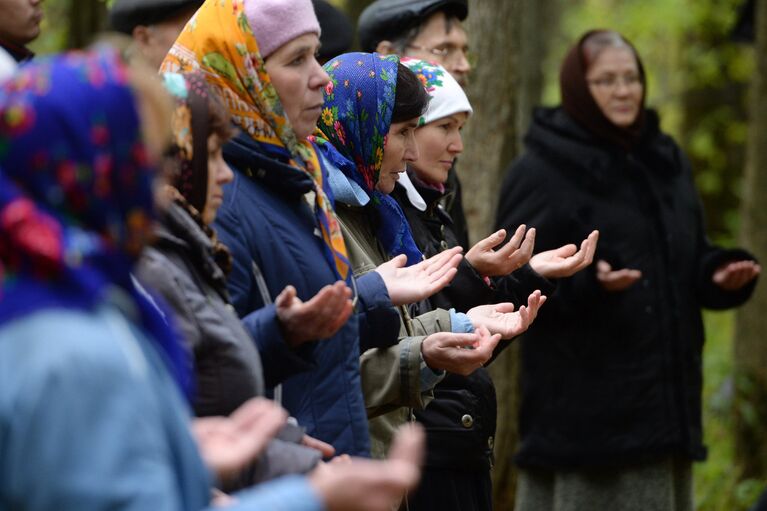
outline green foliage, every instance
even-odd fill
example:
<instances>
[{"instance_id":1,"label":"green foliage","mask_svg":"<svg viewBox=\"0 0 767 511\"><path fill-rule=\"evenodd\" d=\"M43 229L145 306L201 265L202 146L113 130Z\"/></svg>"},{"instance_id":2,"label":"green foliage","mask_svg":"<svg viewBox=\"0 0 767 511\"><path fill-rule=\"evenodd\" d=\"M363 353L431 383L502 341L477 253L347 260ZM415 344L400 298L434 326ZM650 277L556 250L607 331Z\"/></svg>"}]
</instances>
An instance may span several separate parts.
<instances>
[{"instance_id":1,"label":"green foliage","mask_svg":"<svg viewBox=\"0 0 767 511\"><path fill-rule=\"evenodd\" d=\"M705 441L709 448L709 457L706 462L696 464L694 470L696 511L746 511L752 506L763 489L767 486L767 482L751 479L739 482L739 470L735 463L734 440L735 427L733 409L735 378L732 361L734 312L707 312L704 317L707 335L707 339L704 351L704 389L703 396ZM748 410L740 410L741 414L748 415Z\"/></svg>"}]
</instances>

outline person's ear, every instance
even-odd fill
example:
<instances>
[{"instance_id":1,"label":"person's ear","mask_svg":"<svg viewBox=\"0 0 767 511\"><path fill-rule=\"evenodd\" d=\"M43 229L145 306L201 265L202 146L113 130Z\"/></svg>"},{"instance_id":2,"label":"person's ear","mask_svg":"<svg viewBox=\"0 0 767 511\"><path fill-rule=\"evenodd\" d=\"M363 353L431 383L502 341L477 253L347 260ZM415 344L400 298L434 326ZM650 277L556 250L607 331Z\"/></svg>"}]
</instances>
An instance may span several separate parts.
<instances>
[{"instance_id":1,"label":"person's ear","mask_svg":"<svg viewBox=\"0 0 767 511\"><path fill-rule=\"evenodd\" d=\"M391 41L385 40L381 40L377 45L375 49L375 53L376 52L383 55L387 55L396 53L396 52Z\"/></svg>"},{"instance_id":2,"label":"person's ear","mask_svg":"<svg viewBox=\"0 0 767 511\"><path fill-rule=\"evenodd\" d=\"M149 27L143 25L139 25L133 28L132 37L137 44L142 47L145 46L149 43L150 34Z\"/></svg>"}]
</instances>

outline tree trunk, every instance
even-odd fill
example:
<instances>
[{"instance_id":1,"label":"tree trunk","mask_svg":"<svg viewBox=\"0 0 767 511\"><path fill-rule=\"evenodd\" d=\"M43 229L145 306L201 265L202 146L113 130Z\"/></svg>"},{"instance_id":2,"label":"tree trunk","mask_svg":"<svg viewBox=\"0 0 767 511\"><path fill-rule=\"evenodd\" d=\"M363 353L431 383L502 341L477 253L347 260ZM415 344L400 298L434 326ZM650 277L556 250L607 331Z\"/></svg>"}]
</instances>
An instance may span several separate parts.
<instances>
[{"instance_id":1,"label":"tree trunk","mask_svg":"<svg viewBox=\"0 0 767 511\"><path fill-rule=\"evenodd\" d=\"M519 152L521 135L526 131L532 109L539 101L543 84L542 66L547 52L547 33L557 29L550 16L555 0L471 0L466 26L473 52L478 55L478 62L471 75L467 91L475 112L464 132L464 153L459 157L458 172L463 184L464 203L471 239L477 241L489 234L493 227L499 189L506 167ZM494 504L496 509L513 509L517 475L512 460L518 439L517 420L519 401L519 340L494 361L490 369L495 384L498 401L498 419L495 439Z\"/></svg>"},{"instance_id":2,"label":"tree trunk","mask_svg":"<svg viewBox=\"0 0 767 511\"><path fill-rule=\"evenodd\" d=\"M70 0L69 19L68 48L81 48L91 43L94 35L105 28L106 24L107 14L106 3L102 0Z\"/></svg>"},{"instance_id":3,"label":"tree trunk","mask_svg":"<svg viewBox=\"0 0 767 511\"><path fill-rule=\"evenodd\" d=\"M756 289L751 301L738 311L736 322L735 360L737 389L735 411L737 428L736 447L736 456L743 478L767 478L767 343L764 338L767 331L767 287L763 282ZM767 3L763 0L756 2L756 72L753 78L751 105L751 113L744 196L742 208L742 240L764 264L767 259L767 186Z\"/></svg>"}]
</instances>

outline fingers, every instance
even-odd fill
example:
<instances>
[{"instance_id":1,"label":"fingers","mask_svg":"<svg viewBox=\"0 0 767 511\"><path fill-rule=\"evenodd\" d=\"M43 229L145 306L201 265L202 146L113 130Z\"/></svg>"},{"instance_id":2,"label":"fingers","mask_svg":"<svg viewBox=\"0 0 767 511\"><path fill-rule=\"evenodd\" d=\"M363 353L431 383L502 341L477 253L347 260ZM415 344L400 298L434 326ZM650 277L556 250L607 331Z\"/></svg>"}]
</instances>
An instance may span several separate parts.
<instances>
[{"instance_id":1,"label":"fingers","mask_svg":"<svg viewBox=\"0 0 767 511\"><path fill-rule=\"evenodd\" d=\"M728 263L720 267L713 275L712 281L725 290L732 291L739 289L758 276L761 270L760 266L754 261L738 261Z\"/></svg>"},{"instance_id":2,"label":"fingers","mask_svg":"<svg viewBox=\"0 0 767 511\"><path fill-rule=\"evenodd\" d=\"M396 434L388 455L388 460L398 460L407 462L419 467L423 464L425 441L425 435L423 427L415 423L410 423L399 428Z\"/></svg>"},{"instance_id":3,"label":"fingers","mask_svg":"<svg viewBox=\"0 0 767 511\"><path fill-rule=\"evenodd\" d=\"M596 265L597 273L597 277L599 278L604 275L610 272L612 269L611 265L606 261L601 259L597 261L597 267Z\"/></svg>"},{"instance_id":4,"label":"fingers","mask_svg":"<svg viewBox=\"0 0 767 511\"><path fill-rule=\"evenodd\" d=\"M509 241L507 245L512 245L514 249L519 248L523 240L526 236L526 224L521 224L516 230Z\"/></svg>"},{"instance_id":5,"label":"fingers","mask_svg":"<svg viewBox=\"0 0 767 511\"><path fill-rule=\"evenodd\" d=\"M289 285L284 288L276 298L274 302L276 307L281 308L285 308L290 306L296 297L296 289L291 285Z\"/></svg>"},{"instance_id":6,"label":"fingers","mask_svg":"<svg viewBox=\"0 0 767 511\"><path fill-rule=\"evenodd\" d=\"M502 313L511 313L515 311L515 307L513 303L509 302L503 302L501 303L493 304L493 309L494 307L495 312Z\"/></svg>"},{"instance_id":7,"label":"fingers","mask_svg":"<svg viewBox=\"0 0 767 511\"><path fill-rule=\"evenodd\" d=\"M599 237L599 230L594 230L584 241L581 246L581 250L585 250L585 255L584 259L585 265L584 267L590 265L593 260L597 246Z\"/></svg>"},{"instance_id":8,"label":"fingers","mask_svg":"<svg viewBox=\"0 0 767 511\"><path fill-rule=\"evenodd\" d=\"M331 458L335 453L335 448L331 445L327 443L315 438L305 434L302 440L303 445L309 447L318 451L322 454L323 458Z\"/></svg>"},{"instance_id":9,"label":"fingers","mask_svg":"<svg viewBox=\"0 0 767 511\"><path fill-rule=\"evenodd\" d=\"M633 269L625 269L613 271L607 262L600 260L597 264L597 279L604 288L609 291L621 291L626 289L632 285L642 277L641 271Z\"/></svg>"},{"instance_id":10,"label":"fingers","mask_svg":"<svg viewBox=\"0 0 767 511\"><path fill-rule=\"evenodd\" d=\"M479 340L479 337L474 333L463 333L463 334L443 332L439 332L429 336L428 338L432 339L440 349L474 347Z\"/></svg>"},{"instance_id":11,"label":"fingers","mask_svg":"<svg viewBox=\"0 0 767 511\"><path fill-rule=\"evenodd\" d=\"M481 252L486 252L490 251L504 241L506 234L506 229L501 229L476 243L472 248L480 251ZM519 240L512 245L514 250L518 246ZM517 230L518 232L520 228L524 229L524 226L520 226ZM513 243L514 237L512 239L509 244Z\"/></svg>"},{"instance_id":12,"label":"fingers","mask_svg":"<svg viewBox=\"0 0 767 511\"><path fill-rule=\"evenodd\" d=\"M489 360L498 344L501 340L501 334L491 334L489 330L483 326L476 328L476 332L479 337L479 341L477 350L483 355L483 360L479 363L482 365Z\"/></svg>"}]
</instances>

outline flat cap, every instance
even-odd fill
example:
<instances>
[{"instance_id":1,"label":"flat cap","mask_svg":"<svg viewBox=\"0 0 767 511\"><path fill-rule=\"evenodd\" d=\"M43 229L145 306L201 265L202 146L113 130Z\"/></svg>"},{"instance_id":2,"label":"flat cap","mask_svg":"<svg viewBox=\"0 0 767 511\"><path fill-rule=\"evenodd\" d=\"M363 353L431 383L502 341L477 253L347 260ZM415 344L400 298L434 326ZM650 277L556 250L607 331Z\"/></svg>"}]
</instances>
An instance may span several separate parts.
<instances>
[{"instance_id":1,"label":"flat cap","mask_svg":"<svg viewBox=\"0 0 767 511\"><path fill-rule=\"evenodd\" d=\"M115 0L109 14L109 23L112 29L130 35L136 26L142 25L147 26L162 22L187 9L196 8L203 4L203 0Z\"/></svg>"},{"instance_id":2,"label":"flat cap","mask_svg":"<svg viewBox=\"0 0 767 511\"><path fill-rule=\"evenodd\" d=\"M337 8L325 0L313 0L314 9L321 28L320 42L321 42L318 58L323 61L327 61L336 56L348 52L353 43L354 30L351 22L345 14Z\"/></svg>"},{"instance_id":3,"label":"flat cap","mask_svg":"<svg viewBox=\"0 0 767 511\"><path fill-rule=\"evenodd\" d=\"M407 30L420 24L435 12L442 11L454 16L463 21L468 15L468 0L376 0L363 11L358 21L358 30L361 46L364 51L372 52L380 41L393 39Z\"/></svg>"}]
</instances>

